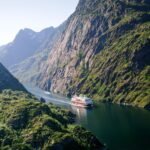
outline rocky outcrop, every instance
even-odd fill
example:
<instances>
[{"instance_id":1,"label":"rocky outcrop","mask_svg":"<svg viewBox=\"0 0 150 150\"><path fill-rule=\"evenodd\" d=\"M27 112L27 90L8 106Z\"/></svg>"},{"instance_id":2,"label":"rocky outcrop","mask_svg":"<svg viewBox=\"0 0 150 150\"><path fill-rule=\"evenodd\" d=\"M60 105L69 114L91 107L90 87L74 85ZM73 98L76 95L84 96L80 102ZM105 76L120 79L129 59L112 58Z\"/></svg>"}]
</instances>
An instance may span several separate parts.
<instances>
[{"instance_id":1,"label":"rocky outcrop","mask_svg":"<svg viewBox=\"0 0 150 150\"><path fill-rule=\"evenodd\" d=\"M81 67L83 59L85 60L85 63L89 62L89 68L91 64L93 56L100 51L105 43L104 39L100 40L100 36L107 31L113 26L113 22L116 22L112 19L122 16L123 17L125 13L124 7L121 2L117 3L113 3L108 1L103 1L105 5L101 6L102 2L96 1L80 1L75 13L69 18L67 22L67 26L65 31L60 38L53 48L49 56L49 59L45 68L44 73L41 77L43 79L41 85L48 89L49 87L48 80L51 80L52 84L51 85L51 90L54 90L56 92L62 91L63 88L64 92L70 83L72 79L76 77L79 72L75 69L79 66ZM45 71L49 75L45 77ZM121 10L116 9L117 5ZM119 22L119 17L118 20Z\"/></svg>"}]
</instances>

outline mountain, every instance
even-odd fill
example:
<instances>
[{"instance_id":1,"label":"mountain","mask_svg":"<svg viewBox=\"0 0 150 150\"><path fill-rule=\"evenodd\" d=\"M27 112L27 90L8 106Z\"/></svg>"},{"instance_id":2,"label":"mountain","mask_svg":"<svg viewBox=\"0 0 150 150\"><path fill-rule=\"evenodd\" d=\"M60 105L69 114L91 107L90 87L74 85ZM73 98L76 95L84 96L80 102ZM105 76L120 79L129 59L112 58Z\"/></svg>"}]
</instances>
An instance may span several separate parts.
<instances>
[{"instance_id":1,"label":"mountain","mask_svg":"<svg viewBox=\"0 0 150 150\"><path fill-rule=\"evenodd\" d=\"M15 75L21 82L26 83L34 84L35 85L38 80L39 74L40 74L42 69L40 68L43 68L48 58L49 53L50 53L53 46L59 37L63 32L66 25L66 22L65 22L58 27L53 29L53 34L51 34L47 40L43 40L43 46L38 49L40 50L36 51L33 55L31 55L24 60L19 63L16 64L9 67L9 69L13 75ZM42 30L45 31L47 30ZM42 31L41 33L43 33ZM39 37L41 37L40 35ZM48 32L47 33L48 35Z\"/></svg>"},{"instance_id":2,"label":"mountain","mask_svg":"<svg viewBox=\"0 0 150 150\"><path fill-rule=\"evenodd\" d=\"M26 91L24 87L23 87L21 83L19 83L19 81L11 75L7 69L0 63L0 92L3 90L8 89L22 91Z\"/></svg>"},{"instance_id":3,"label":"mountain","mask_svg":"<svg viewBox=\"0 0 150 150\"><path fill-rule=\"evenodd\" d=\"M95 100L99 101L126 104L148 108L150 105L150 96L149 91L150 87L149 82L150 81L149 74L150 70L149 66L150 62L149 60L150 56L149 48L150 8L150 1L148 0L80 0L75 12L71 15L65 23L56 29L56 34L47 40L48 41L44 48L26 59L20 63L17 64L10 67L11 72L22 82L26 83L28 82L40 87L43 89L52 91L57 93L61 93L69 96L78 93L86 94Z\"/></svg>"},{"instance_id":4,"label":"mountain","mask_svg":"<svg viewBox=\"0 0 150 150\"><path fill-rule=\"evenodd\" d=\"M47 48L47 42L50 40L54 33L54 28L52 27L45 29L40 32L35 32L30 29L26 29L20 30L18 34L16 36L13 42L8 44L1 47L0 48L0 61L8 68L12 66L21 62L34 54L39 51L44 49L46 45Z\"/></svg>"},{"instance_id":5,"label":"mountain","mask_svg":"<svg viewBox=\"0 0 150 150\"><path fill-rule=\"evenodd\" d=\"M149 41L150 29L150 1L148 0L80 0L75 12L70 17L67 21L65 30L64 31L54 45L46 63L40 70L40 74L36 81L36 85L37 85L46 90L50 90L54 92L69 95L76 93L81 93L86 94L95 100L100 101L134 105L134 106L149 107L150 103L150 96L149 91L150 87L149 83L150 61Z\"/></svg>"}]
</instances>

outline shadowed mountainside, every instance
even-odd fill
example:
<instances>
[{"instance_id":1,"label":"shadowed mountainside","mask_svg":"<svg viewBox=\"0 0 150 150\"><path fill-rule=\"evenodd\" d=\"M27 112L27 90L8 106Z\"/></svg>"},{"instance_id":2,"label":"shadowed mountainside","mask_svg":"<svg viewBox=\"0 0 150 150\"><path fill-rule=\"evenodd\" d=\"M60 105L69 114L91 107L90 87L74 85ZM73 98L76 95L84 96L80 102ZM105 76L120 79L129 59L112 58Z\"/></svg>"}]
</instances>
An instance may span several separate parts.
<instances>
[{"instance_id":1,"label":"shadowed mountainside","mask_svg":"<svg viewBox=\"0 0 150 150\"><path fill-rule=\"evenodd\" d=\"M19 90L24 91L26 91L24 87L20 84L22 83L19 83L19 81L11 75L5 67L0 63L0 92L5 89L17 90L21 91Z\"/></svg>"}]
</instances>

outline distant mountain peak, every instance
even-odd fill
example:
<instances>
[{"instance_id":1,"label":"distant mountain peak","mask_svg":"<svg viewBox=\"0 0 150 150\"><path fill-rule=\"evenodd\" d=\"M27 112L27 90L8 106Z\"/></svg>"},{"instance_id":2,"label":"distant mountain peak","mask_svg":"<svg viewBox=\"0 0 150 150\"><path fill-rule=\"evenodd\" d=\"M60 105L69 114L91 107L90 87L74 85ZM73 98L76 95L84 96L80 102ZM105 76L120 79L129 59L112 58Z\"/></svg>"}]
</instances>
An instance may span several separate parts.
<instances>
[{"instance_id":1,"label":"distant mountain peak","mask_svg":"<svg viewBox=\"0 0 150 150\"><path fill-rule=\"evenodd\" d=\"M21 39L24 38L28 38L32 36L35 36L36 34L36 32L28 28L24 28L26 29L21 29L16 36L14 41L15 41L19 40L19 42L21 37Z\"/></svg>"},{"instance_id":2,"label":"distant mountain peak","mask_svg":"<svg viewBox=\"0 0 150 150\"><path fill-rule=\"evenodd\" d=\"M52 26L51 26L49 27L48 27L38 32L48 31L56 29Z\"/></svg>"},{"instance_id":3,"label":"distant mountain peak","mask_svg":"<svg viewBox=\"0 0 150 150\"><path fill-rule=\"evenodd\" d=\"M1 54L0 57L0 61L7 67L9 67L13 65L17 64L21 62L27 58L31 56L38 51L44 49L44 46L51 40L48 40L52 37L55 30L55 28L54 27L50 27L45 29L40 31L41 32L36 32L31 29L27 28L21 29L18 33L13 41L13 42L10 43L4 46L0 47Z\"/></svg>"}]
</instances>

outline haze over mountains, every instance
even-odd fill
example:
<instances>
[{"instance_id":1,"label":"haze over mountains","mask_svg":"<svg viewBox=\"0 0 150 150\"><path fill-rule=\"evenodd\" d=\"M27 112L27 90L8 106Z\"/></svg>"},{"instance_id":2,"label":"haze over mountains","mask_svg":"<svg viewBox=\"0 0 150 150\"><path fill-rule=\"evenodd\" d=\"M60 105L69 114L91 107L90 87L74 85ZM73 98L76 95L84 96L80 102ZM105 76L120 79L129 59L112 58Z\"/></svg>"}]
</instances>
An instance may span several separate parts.
<instances>
[{"instance_id":1,"label":"haze over mountains","mask_svg":"<svg viewBox=\"0 0 150 150\"><path fill-rule=\"evenodd\" d=\"M20 30L13 42L5 46L3 46L0 48L1 54L0 59L1 61L5 66L9 68L11 66L15 64L17 64L23 61L34 54L42 49L44 49L44 46L48 46L46 45L49 40L53 35L54 31L54 28L52 27L45 29L40 32L35 32L30 29L26 29Z\"/></svg>"},{"instance_id":2,"label":"haze over mountains","mask_svg":"<svg viewBox=\"0 0 150 150\"><path fill-rule=\"evenodd\" d=\"M56 29L50 28L37 33L28 29L20 31L13 42L0 48L0 61L11 70L12 73L22 82L27 83L29 82L46 90L67 95L71 95L77 93L81 93L86 94L96 100L101 101L119 103L127 103L136 106L144 107L148 108L150 105L149 87L150 88L148 75L150 71L150 56L149 45L150 41L149 37L150 33L150 0L144 0L80 0L75 12L70 16L66 22Z\"/></svg>"}]
</instances>

